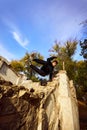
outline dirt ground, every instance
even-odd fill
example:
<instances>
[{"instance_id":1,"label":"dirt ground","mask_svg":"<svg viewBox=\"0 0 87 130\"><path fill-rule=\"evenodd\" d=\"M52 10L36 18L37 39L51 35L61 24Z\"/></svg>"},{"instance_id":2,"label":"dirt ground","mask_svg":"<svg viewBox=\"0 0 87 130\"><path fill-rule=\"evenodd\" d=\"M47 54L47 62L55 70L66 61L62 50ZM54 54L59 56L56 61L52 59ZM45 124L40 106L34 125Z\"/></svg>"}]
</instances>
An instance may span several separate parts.
<instances>
[{"instance_id":1,"label":"dirt ground","mask_svg":"<svg viewBox=\"0 0 87 130\"><path fill-rule=\"evenodd\" d=\"M79 101L78 102L79 108L79 112L80 126L80 130L87 130L87 104L85 102Z\"/></svg>"}]
</instances>

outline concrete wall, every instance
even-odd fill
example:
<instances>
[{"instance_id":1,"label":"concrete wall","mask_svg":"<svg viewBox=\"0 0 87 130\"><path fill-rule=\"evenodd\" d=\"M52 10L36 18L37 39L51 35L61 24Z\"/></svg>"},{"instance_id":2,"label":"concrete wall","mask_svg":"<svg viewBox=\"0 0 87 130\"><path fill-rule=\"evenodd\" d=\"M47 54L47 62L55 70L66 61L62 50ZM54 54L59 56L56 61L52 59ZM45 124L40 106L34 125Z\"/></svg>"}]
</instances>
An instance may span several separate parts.
<instances>
[{"instance_id":1,"label":"concrete wall","mask_svg":"<svg viewBox=\"0 0 87 130\"><path fill-rule=\"evenodd\" d=\"M61 71L50 85L50 87L49 91L44 100L45 101L42 101L41 107L39 115L40 116L38 126L38 130L44 130L43 128L43 124L47 124L48 126L47 130L77 130L81 129L79 127L79 120L78 109L78 105L76 97L75 88L73 88L71 87L74 87L75 86L69 86L71 85L65 71ZM44 112L45 114L46 120L44 120L43 115ZM72 90L75 90L73 91L72 91ZM72 96L73 95L75 96Z\"/></svg>"},{"instance_id":2,"label":"concrete wall","mask_svg":"<svg viewBox=\"0 0 87 130\"><path fill-rule=\"evenodd\" d=\"M12 69L10 69L8 65L4 62L0 69L0 76L7 81L11 81L13 84L17 84L19 78Z\"/></svg>"}]
</instances>

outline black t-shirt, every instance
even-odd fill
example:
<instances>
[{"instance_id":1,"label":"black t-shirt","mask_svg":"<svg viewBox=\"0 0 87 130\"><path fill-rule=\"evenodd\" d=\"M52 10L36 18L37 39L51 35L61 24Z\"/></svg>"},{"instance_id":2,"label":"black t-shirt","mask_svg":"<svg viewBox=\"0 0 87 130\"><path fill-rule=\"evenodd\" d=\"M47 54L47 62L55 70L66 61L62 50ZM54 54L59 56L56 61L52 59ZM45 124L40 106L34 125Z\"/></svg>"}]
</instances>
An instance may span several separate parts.
<instances>
[{"instance_id":1,"label":"black t-shirt","mask_svg":"<svg viewBox=\"0 0 87 130\"><path fill-rule=\"evenodd\" d=\"M52 76L54 67L52 65L51 60L52 60L57 57L50 57L49 59L48 57L46 64L41 67L41 71L42 69L47 76L49 73L49 79L52 80Z\"/></svg>"},{"instance_id":2,"label":"black t-shirt","mask_svg":"<svg viewBox=\"0 0 87 130\"><path fill-rule=\"evenodd\" d=\"M42 65L41 70L42 70L47 74L49 74L53 72L53 68L54 68L51 64L47 64L43 66Z\"/></svg>"}]
</instances>

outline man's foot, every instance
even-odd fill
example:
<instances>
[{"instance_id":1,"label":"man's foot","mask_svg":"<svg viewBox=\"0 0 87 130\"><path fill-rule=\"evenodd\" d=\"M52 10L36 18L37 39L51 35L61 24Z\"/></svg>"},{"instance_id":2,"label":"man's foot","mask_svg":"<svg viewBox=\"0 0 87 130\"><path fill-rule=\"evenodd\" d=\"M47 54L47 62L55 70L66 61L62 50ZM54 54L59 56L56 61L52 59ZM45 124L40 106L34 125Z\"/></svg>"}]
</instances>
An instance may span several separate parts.
<instances>
[{"instance_id":1,"label":"man's foot","mask_svg":"<svg viewBox=\"0 0 87 130\"><path fill-rule=\"evenodd\" d=\"M29 65L32 65L32 61L34 61L34 59L38 59L36 57L36 53L31 53L31 55L29 55L28 59L25 60L25 63Z\"/></svg>"},{"instance_id":2,"label":"man's foot","mask_svg":"<svg viewBox=\"0 0 87 130\"><path fill-rule=\"evenodd\" d=\"M26 61L25 59L25 64L30 66L31 64L32 66L32 60L31 59L27 59Z\"/></svg>"},{"instance_id":3,"label":"man's foot","mask_svg":"<svg viewBox=\"0 0 87 130\"><path fill-rule=\"evenodd\" d=\"M40 79L40 85L42 86L46 86L47 85L47 81L43 79Z\"/></svg>"},{"instance_id":4,"label":"man's foot","mask_svg":"<svg viewBox=\"0 0 87 130\"><path fill-rule=\"evenodd\" d=\"M30 56L30 58L33 62L33 59L36 59L36 53L32 53Z\"/></svg>"}]
</instances>

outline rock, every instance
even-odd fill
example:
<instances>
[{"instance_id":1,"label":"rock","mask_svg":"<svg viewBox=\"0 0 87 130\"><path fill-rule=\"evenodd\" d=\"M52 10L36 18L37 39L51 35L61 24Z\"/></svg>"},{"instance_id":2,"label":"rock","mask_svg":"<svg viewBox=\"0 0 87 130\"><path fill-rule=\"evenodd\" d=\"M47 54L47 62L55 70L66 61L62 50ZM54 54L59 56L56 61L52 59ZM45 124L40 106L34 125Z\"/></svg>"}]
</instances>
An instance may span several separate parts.
<instances>
[{"instance_id":1,"label":"rock","mask_svg":"<svg viewBox=\"0 0 87 130\"><path fill-rule=\"evenodd\" d=\"M28 92L26 88L24 91L22 87L14 86L11 85L11 87L6 85L6 87L4 84L0 86L0 87L2 91L0 91L1 98L0 101L0 129L3 130L16 130L18 129L23 130L27 129L25 130L36 130L37 126L37 110L39 106L38 106L40 103L40 99L38 95L38 97L36 96L37 97L34 96L30 97L30 95L29 90ZM17 87L19 88L16 88Z\"/></svg>"},{"instance_id":2,"label":"rock","mask_svg":"<svg viewBox=\"0 0 87 130\"><path fill-rule=\"evenodd\" d=\"M55 77L53 81L52 82L48 82L46 86L45 87L40 85L41 84L30 81L26 81L20 82L20 85L16 85L4 80L0 81L0 130L61 130L79 130L79 125L78 110L78 106L76 96L75 89L71 81L70 83L69 80L65 71L60 71Z\"/></svg>"},{"instance_id":3,"label":"rock","mask_svg":"<svg viewBox=\"0 0 87 130\"><path fill-rule=\"evenodd\" d=\"M32 92L36 91L32 88L30 90L30 92L34 93Z\"/></svg>"}]
</instances>

